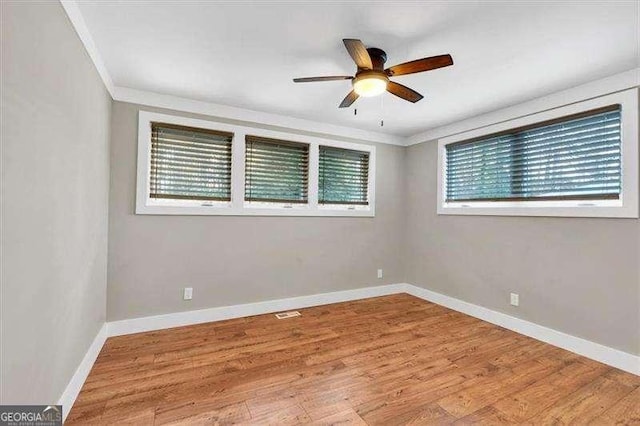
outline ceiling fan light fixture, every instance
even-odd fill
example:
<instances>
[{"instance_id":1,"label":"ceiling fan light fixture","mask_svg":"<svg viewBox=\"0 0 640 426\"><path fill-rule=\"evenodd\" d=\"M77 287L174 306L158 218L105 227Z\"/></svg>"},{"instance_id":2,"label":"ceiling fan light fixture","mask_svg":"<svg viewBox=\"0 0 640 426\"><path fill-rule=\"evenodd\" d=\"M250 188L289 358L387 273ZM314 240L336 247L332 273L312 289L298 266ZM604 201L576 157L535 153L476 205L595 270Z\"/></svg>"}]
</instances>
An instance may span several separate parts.
<instances>
[{"instance_id":1,"label":"ceiling fan light fixture","mask_svg":"<svg viewBox=\"0 0 640 426\"><path fill-rule=\"evenodd\" d=\"M372 97L380 95L386 91L408 102L415 103L424 98L421 94L410 88L388 79L392 77L424 72L453 65L452 55L447 54L423 58L399 64L385 69L384 65L387 59L386 53L381 49L374 47L367 48L359 39L343 39L344 46L358 68L355 76L330 76L294 78L293 83L300 83L329 81L352 80L353 89L347 94L338 107L343 108L348 108L360 97Z\"/></svg>"},{"instance_id":2,"label":"ceiling fan light fixture","mask_svg":"<svg viewBox=\"0 0 640 426\"><path fill-rule=\"evenodd\" d=\"M379 73L362 73L353 78L353 89L359 96L366 97L371 97L380 95L387 90L388 77L386 75Z\"/></svg>"}]
</instances>

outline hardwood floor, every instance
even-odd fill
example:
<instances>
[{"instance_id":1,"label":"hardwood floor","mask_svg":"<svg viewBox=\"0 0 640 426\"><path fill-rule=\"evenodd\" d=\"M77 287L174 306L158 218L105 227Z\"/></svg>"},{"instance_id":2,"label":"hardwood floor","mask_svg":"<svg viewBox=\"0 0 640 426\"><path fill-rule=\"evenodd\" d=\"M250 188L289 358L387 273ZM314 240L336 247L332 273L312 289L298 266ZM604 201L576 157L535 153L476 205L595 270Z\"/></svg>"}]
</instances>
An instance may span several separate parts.
<instances>
[{"instance_id":1,"label":"hardwood floor","mask_svg":"<svg viewBox=\"0 0 640 426\"><path fill-rule=\"evenodd\" d=\"M67 424L302 424L430 424L509 423L640 424L640 378L574 354L405 294L302 309L300 317L278 320L271 314L118 337L108 338L67 420Z\"/></svg>"}]
</instances>

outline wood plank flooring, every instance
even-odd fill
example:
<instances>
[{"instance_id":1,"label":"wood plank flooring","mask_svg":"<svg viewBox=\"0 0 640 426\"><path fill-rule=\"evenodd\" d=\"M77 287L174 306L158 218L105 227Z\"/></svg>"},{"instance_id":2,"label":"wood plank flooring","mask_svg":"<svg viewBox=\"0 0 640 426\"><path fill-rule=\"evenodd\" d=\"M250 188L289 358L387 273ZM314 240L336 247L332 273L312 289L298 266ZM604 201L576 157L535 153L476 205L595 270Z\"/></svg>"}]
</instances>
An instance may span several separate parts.
<instances>
[{"instance_id":1,"label":"wood plank flooring","mask_svg":"<svg viewBox=\"0 0 640 426\"><path fill-rule=\"evenodd\" d=\"M357 425L509 423L550 424L640 424L640 378L535 340L405 294L401 294L299 310L303 316L279 320L272 314L109 338L101 352L67 420L67 424L277 424L352 424Z\"/></svg>"}]
</instances>

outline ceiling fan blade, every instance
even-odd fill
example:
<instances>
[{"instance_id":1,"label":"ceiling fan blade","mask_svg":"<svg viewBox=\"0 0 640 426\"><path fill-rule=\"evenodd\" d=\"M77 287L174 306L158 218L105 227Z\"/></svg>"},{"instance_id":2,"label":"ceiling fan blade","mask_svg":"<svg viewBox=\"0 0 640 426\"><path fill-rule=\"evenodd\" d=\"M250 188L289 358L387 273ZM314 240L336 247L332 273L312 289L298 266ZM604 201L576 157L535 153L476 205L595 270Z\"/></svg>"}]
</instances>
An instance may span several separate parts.
<instances>
[{"instance_id":1,"label":"ceiling fan blade","mask_svg":"<svg viewBox=\"0 0 640 426\"><path fill-rule=\"evenodd\" d=\"M364 45L361 40L355 39L343 39L343 42L348 52L358 67L358 68L369 69L373 69L373 65L369 54L366 49Z\"/></svg>"},{"instance_id":2,"label":"ceiling fan blade","mask_svg":"<svg viewBox=\"0 0 640 426\"><path fill-rule=\"evenodd\" d=\"M453 58L448 54L442 55L425 58L399 64L386 69L385 72L388 76L396 76L422 72L453 65Z\"/></svg>"},{"instance_id":3,"label":"ceiling fan blade","mask_svg":"<svg viewBox=\"0 0 640 426\"><path fill-rule=\"evenodd\" d=\"M389 81L387 85L387 91L395 95L396 96L413 103L417 102L423 98L423 96L417 92L405 86L395 82Z\"/></svg>"},{"instance_id":4,"label":"ceiling fan blade","mask_svg":"<svg viewBox=\"0 0 640 426\"><path fill-rule=\"evenodd\" d=\"M338 108L346 108L352 105L359 97L359 96L356 92L352 90L343 100L340 104Z\"/></svg>"},{"instance_id":5,"label":"ceiling fan blade","mask_svg":"<svg viewBox=\"0 0 640 426\"><path fill-rule=\"evenodd\" d=\"M351 76L326 76L322 77L315 77L295 78L294 77L293 82L297 83L314 82L330 81L345 80L351 80L354 78Z\"/></svg>"}]
</instances>

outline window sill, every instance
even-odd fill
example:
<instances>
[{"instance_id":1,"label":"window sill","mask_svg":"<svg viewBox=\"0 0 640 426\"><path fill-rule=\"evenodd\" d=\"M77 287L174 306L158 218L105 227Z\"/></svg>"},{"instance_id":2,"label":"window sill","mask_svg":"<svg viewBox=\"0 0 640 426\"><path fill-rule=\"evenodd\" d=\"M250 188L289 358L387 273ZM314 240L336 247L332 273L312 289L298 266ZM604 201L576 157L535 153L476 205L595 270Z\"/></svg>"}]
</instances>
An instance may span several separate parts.
<instances>
[{"instance_id":1,"label":"window sill","mask_svg":"<svg viewBox=\"0 0 640 426\"><path fill-rule=\"evenodd\" d=\"M291 216L324 217L375 217L374 209L368 208L349 209L344 206L336 206L335 208L317 207L315 208L309 205L293 205L289 207L279 204L266 206L264 202L259 205L243 206L236 207L229 203L222 203L209 206L197 205L168 205L148 204L136 206L136 215L198 215L221 216Z\"/></svg>"},{"instance_id":2,"label":"window sill","mask_svg":"<svg viewBox=\"0 0 640 426\"><path fill-rule=\"evenodd\" d=\"M491 202L470 202L444 203L440 204L437 211L438 215L479 215L502 216L524 216L547 217L587 217L610 218L638 218L638 210L637 206L624 205L620 200L588 200L578 201L513 201Z\"/></svg>"}]
</instances>

